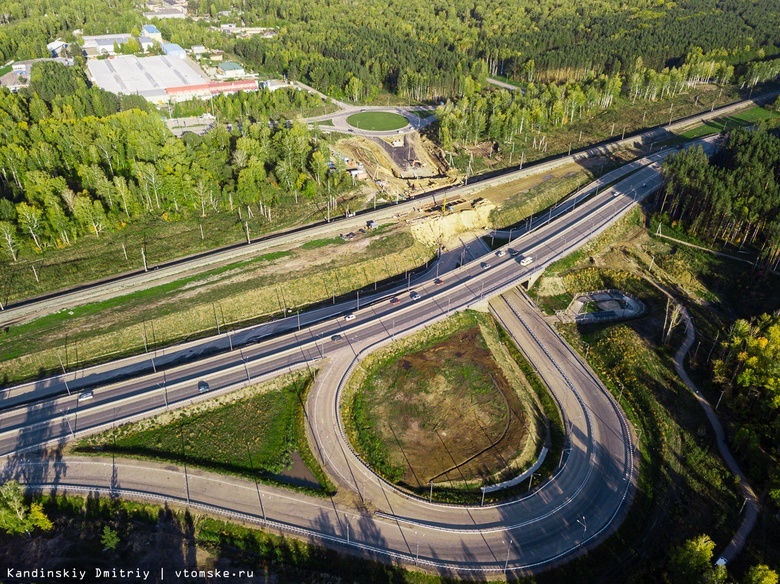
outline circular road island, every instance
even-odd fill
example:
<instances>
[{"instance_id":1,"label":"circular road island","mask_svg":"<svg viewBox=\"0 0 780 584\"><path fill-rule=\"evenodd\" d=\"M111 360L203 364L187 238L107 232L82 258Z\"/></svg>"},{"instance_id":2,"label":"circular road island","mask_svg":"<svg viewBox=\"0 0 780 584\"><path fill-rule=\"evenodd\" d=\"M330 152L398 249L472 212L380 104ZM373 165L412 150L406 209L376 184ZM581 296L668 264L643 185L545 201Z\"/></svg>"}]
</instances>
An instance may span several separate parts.
<instances>
[{"instance_id":1,"label":"circular road island","mask_svg":"<svg viewBox=\"0 0 780 584\"><path fill-rule=\"evenodd\" d=\"M390 112L361 112L349 116L346 121L350 125L360 130L375 131L390 131L403 128L409 124L408 120L404 116Z\"/></svg>"}]
</instances>

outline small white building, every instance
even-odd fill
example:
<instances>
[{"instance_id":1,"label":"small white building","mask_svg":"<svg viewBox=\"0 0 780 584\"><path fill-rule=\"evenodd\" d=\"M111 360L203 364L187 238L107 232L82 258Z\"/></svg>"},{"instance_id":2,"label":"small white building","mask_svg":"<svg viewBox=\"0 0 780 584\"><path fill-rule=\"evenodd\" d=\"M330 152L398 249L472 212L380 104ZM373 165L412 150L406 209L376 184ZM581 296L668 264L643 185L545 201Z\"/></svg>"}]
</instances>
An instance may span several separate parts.
<instances>
[{"instance_id":1,"label":"small white building","mask_svg":"<svg viewBox=\"0 0 780 584\"><path fill-rule=\"evenodd\" d=\"M162 44L162 35L158 28L152 24L147 24L142 27L142 36L147 37L158 43Z\"/></svg>"},{"instance_id":2,"label":"small white building","mask_svg":"<svg viewBox=\"0 0 780 584\"><path fill-rule=\"evenodd\" d=\"M155 42L149 37L143 36L138 37L138 42L141 48L145 52L147 52L154 46Z\"/></svg>"},{"instance_id":3,"label":"small white building","mask_svg":"<svg viewBox=\"0 0 780 584\"><path fill-rule=\"evenodd\" d=\"M202 55L203 55L209 52L208 51L203 45L192 45L191 50L193 55L196 59L200 59Z\"/></svg>"},{"instance_id":4,"label":"small white building","mask_svg":"<svg viewBox=\"0 0 780 584\"><path fill-rule=\"evenodd\" d=\"M47 49L50 53L52 57L59 57L62 51L68 47L68 43L65 42L59 39L58 39L47 44Z\"/></svg>"},{"instance_id":5,"label":"small white building","mask_svg":"<svg viewBox=\"0 0 780 584\"><path fill-rule=\"evenodd\" d=\"M163 53L167 56L182 58L186 58L186 51L179 45L175 43L167 43L162 45Z\"/></svg>"},{"instance_id":6,"label":"small white building","mask_svg":"<svg viewBox=\"0 0 780 584\"><path fill-rule=\"evenodd\" d=\"M279 80L269 80L261 83L261 89L265 89L269 91L274 91L278 89L287 88L292 87L292 85L286 82Z\"/></svg>"}]
</instances>

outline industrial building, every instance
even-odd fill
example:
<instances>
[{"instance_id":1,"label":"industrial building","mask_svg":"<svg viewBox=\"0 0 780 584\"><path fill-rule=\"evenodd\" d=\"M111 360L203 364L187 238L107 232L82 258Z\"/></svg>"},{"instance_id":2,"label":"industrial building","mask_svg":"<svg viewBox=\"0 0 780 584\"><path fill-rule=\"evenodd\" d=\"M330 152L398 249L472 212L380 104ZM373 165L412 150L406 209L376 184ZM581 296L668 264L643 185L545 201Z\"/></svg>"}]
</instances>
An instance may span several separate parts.
<instances>
[{"instance_id":1,"label":"industrial building","mask_svg":"<svg viewBox=\"0 0 780 584\"><path fill-rule=\"evenodd\" d=\"M144 12L143 14L145 18L150 19L154 18L163 19L168 18L181 19L185 19L187 16L187 12L177 8L164 8L166 9L161 9L150 12Z\"/></svg>"},{"instance_id":2,"label":"industrial building","mask_svg":"<svg viewBox=\"0 0 780 584\"><path fill-rule=\"evenodd\" d=\"M81 42L81 46L85 54L89 57L103 55L113 55L116 53L115 48L124 45L133 37L129 34L121 33L119 34L112 34L88 36L82 36Z\"/></svg>"},{"instance_id":3,"label":"industrial building","mask_svg":"<svg viewBox=\"0 0 780 584\"><path fill-rule=\"evenodd\" d=\"M132 55L126 55L104 60L92 60L87 63L93 82L101 88L116 94L137 94L158 105L178 102L196 98L209 98L214 95L242 91L258 91L258 83L254 80L246 80L230 82L210 82L195 62L186 57L171 56L167 55L139 58Z\"/></svg>"},{"instance_id":4,"label":"industrial building","mask_svg":"<svg viewBox=\"0 0 780 584\"><path fill-rule=\"evenodd\" d=\"M167 43L162 45L163 53L167 56L171 57L186 58L186 51L179 45L175 43Z\"/></svg>"},{"instance_id":5,"label":"industrial building","mask_svg":"<svg viewBox=\"0 0 780 584\"><path fill-rule=\"evenodd\" d=\"M148 37L157 42L162 44L162 34L156 26L152 24L147 24L142 27L142 32L143 36Z\"/></svg>"},{"instance_id":6,"label":"industrial building","mask_svg":"<svg viewBox=\"0 0 780 584\"><path fill-rule=\"evenodd\" d=\"M231 61L227 61L221 63L217 68L219 74L224 77L241 77L245 75L245 71L243 67L237 63Z\"/></svg>"},{"instance_id":7,"label":"industrial building","mask_svg":"<svg viewBox=\"0 0 780 584\"><path fill-rule=\"evenodd\" d=\"M172 87L165 89L171 103L197 98L207 99L215 95L224 94L233 94L242 91L258 91L258 82L255 80L239 80L241 81L211 82L205 84L190 86Z\"/></svg>"},{"instance_id":8,"label":"industrial building","mask_svg":"<svg viewBox=\"0 0 780 584\"><path fill-rule=\"evenodd\" d=\"M94 82L101 88L116 94L136 94L144 97L151 102L160 104L169 102L166 88L193 85L201 85L209 81L195 63L185 58L166 56L156 56L140 58L132 55L127 55L105 60L89 60L87 65Z\"/></svg>"}]
</instances>

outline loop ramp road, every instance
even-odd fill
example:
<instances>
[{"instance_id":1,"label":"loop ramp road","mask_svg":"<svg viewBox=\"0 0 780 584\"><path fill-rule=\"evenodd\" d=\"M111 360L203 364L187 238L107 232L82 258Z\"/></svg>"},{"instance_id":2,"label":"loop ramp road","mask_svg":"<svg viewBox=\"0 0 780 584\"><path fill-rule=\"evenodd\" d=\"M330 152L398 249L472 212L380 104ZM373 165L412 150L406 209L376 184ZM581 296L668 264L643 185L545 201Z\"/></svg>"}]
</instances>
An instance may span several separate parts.
<instances>
[{"instance_id":1,"label":"loop ramp road","mask_svg":"<svg viewBox=\"0 0 780 584\"><path fill-rule=\"evenodd\" d=\"M592 185L579 192L576 205L562 205L550 212L546 222L533 225L504 248L516 253L480 258L442 276L443 284L435 286L432 274L401 297L400 303L380 302L356 310L354 320L330 319L258 344L201 359L159 372L139 374L95 389L93 398L79 403L77 395L63 395L4 409L0 421L0 455L6 455L4 478L15 477L41 489L100 488L133 497L161 497L221 513L250 515L296 533L359 547L363 552L426 565L446 573L534 572L568 559L603 540L622 520L635 488L634 453L630 430L619 408L591 372L515 287L534 278L549 264L566 255L600 233L661 184L659 153L639 164L629 177L585 197ZM525 496L499 505L468 507L433 504L398 491L371 472L354 453L345 439L339 417L339 394L350 371L369 352L392 342L397 335L414 333L457 310L488 306L487 299L498 297L490 306L549 386L564 415L568 438L566 453L556 473ZM308 431L314 453L341 489L331 501L180 467L138 462L40 458L33 452L43 444L56 445L77 436L253 383L264 377L314 364L319 373L306 405ZM197 389L200 380L208 381L212 391L200 395ZM533 256L532 265L520 265L521 257Z\"/></svg>"}]
</instances>

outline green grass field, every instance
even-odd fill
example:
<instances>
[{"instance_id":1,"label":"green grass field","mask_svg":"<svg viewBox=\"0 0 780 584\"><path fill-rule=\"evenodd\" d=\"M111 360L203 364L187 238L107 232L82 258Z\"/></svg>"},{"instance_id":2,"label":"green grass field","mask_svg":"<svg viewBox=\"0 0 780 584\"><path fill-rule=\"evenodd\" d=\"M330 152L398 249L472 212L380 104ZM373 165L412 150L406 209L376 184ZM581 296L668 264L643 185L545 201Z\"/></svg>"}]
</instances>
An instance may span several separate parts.
<instances>
[{"instance_id":1,"label":"green grass field","mask_svg":"<svg viewBox=\"0 0 780 584\"><path fill-rule=\"evenodd\" d=\"M347 119L348 124L361 130L380 131L387 131L399 129L404 127L409 124L406 118L398 114L387 112L364 112L351 115Z\"/></svg>"},{"instance_id":2,"label":"green grass field","mask_svg":"<svg viewBox=\"0 0 780 584\"><path fill-rule=\"evenodd\" d=\"M256 479L284 484L284 479L279 477L290 465L293 452L297 452L320 483L328 484L323 472L317 465L306 444L302 406L313 378L303 374L291 374L278 379L203 403L191 406L83 439L76 445L76 451L104 455L112 454L193 465L204 469Z\"/></svg>"},{"instance_id":3,"label":"green grass field","mask_svg":"<svg viewBox=\"0 0 780 584\"><path fill-rule=\"evenodd\" d=\"M301 249L309 250L312 249L316 249L332 245L338 245L346 243L345 241L338 237L331 238L319 239L311 240L301 245Z\"/></svg>"},{"instance_id":4,"label":"green grass field","mask_svg":"<svg viewBox=\"0 0 780 584\"><path fill-rule=\"evenodd\" d=\"M682 137L688 139L694 139L721 132L725 128L743 127L752 125L760 121L777 119L780 118L779 114L763 107L756 106L752 108L727 117L720 118L716 118L681 134Z\"/></svg>"},{"instance_id":5,"label":"green grass field","mask_svg":"<svg viewBox=\"0 0 780 584\"><path fill-rule=\"evenodd\" d=\"M7 385L60 369L60 358L67 370L214 334L246 324L263 322L281 314L285 307L296 310L367 287L424 264L432 253L407 232L385 232L380 228L360 237L369 240L368 245L349 254L336 250L342 247L341 239L312 241L313 248L271 252L248 261L238 262L150 289L101 302L71 308L26 323L0 329L0 383ZM334 249L334 256L326 264L323 257Z\"/></svg>"}]
</instances>

